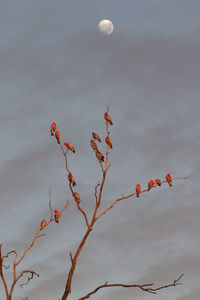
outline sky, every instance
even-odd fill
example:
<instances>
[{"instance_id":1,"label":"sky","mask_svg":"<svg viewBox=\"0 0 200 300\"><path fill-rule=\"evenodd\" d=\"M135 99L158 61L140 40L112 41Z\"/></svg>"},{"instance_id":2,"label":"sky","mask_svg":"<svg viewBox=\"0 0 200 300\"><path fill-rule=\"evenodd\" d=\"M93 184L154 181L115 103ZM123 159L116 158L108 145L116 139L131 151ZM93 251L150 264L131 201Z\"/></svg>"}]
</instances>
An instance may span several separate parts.
<instances>
[{"instance_id":1,"label":"sky","mask_svg":"<svg viewBox=\"0 0 200 300\"><path fill-rule=\"evenodd\" d=\"M167 173L182 177L195 173L190 179L174 181L172 189L166 184L147 193L120 202L97 222L80 256L73 279L71 299L78 299L106 281L113 283L154 283L158 286L169 284L183 272L182 285L161 291L155 296L136 289L113 288L100 291L90 299L162 300L199 300L200 254L200 206L199 202L200 180L200 125L199 121L200 103L199 97L200 91L200 22L199 18L200 2L196 0L123 0L83 0L34 0L0 1L0 126L1 130L0 173L1 206L0 215L0 241L3 245L3 255L15 248L20 255L29 246L41 220L49 217L49 186L52 185L52 207L60 210L68 199L71 203L64 213L59 224L52 223L44 230L46 235L36 241L35 245L20 265L19 271L25 268L32 269L41 275L24 288L16 287L13 299L20 300L27 296L29 300L42 299L54 300L62 297L70 262L69 252L74 253L86 230L84 220L77 209L69 190L63 156L54 138L50 137L49 126L56 119L62 141L72 142L77 154L69 153L69 166L77 182L76 191L81 195L81 205L90 219L95 205L94 187L102 177L101 169L90 146L91 133L94 129L104 141L106 135L104 115L108 104L113 122L111 133L113 148L108 159L111 163L103 193L102 210L123 193L127 195L134 192L137 182L145 189L150 179L160 178L164 180ZM107 37L98 31L98 22L105 18L110 19L114 25L114 32ZM5 299L2 283L0 283L0 298ZM12 272L7 269L6 278L10 283ZM105 153L105 142L99 148Z\"/></svg>"}]
</instances>

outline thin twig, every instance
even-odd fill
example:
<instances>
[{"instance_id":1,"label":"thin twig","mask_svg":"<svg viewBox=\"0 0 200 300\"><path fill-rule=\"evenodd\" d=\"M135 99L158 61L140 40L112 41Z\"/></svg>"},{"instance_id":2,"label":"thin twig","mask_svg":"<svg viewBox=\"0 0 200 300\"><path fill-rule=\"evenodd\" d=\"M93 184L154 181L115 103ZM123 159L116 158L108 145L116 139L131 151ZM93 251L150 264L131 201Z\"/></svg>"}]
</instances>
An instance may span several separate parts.
<instances>
[{"instance_id":1,"label":"thin twig","mask_svg":"<svg viewBox=\"0 0 200 300\"><path fill-rule=\"evenodd\" d=\"M96 206L98 201L97 194L97 190L100 185L100 183L98 183L95 187L95 194L96 204Z\"/></svg>"},{"instance_id":2,"label":"thin twig","mask_svg":"<svg viewBox=\"0 0 200 300\"><path fill-rule=\"evenodd\" d=\"M70 254L71 263L73 263L73 259L71 251Z\"/></svg>"},{"instance_id":3,"label":"thin twig","mask_svg":"<svg viewBox=\"0 0 200 300\"><path fill-rule=\"evenodd\" d=\"M26 273L31 273L31 277L28 277L27 282L26 282L22 284L20 284L20 287L23 287L23 285L27 285L29 282L34 276L34 275L38 277L39 277L39 274L34 271L30 270L24 270L17 276L16 280L13 281L10 291L10 297L11 297L15 286L19 279Z\"/></svg>"},{"instance_id":4,"label":"thin twig","mask_svg":"<svg viewBox=\"0 0 200 300\"><path fill-rule=\"evenodd\" d=\"M194 172L189 175L184 177L174 177L173 180L176 179L187 179L192 177L195 173Z\"/></svg>"},{"instance_id":5,"label":"thin twig","mask_svg":"<svg viewBox=\"0 0 200 300\"><path fill-rule=\"evenodd\" d=\"M16 254L16 250L11 250L13 251L9 251L6 255L2 256L2 263L4 259L7 258L8 258L9 255L14 253L15 254Z\"/></svg>"},{"instance_id":6,"label":"thin twig","mask_svg":"<svg viewBox=\"0 0 200 300\"><path fill-rule=\"evenodd\" d=\"M79 210L83 215L84 216L87 227L89 228L90 224L89 226L89 222L86 214L84 210L81 208L79 203L77 201L76 205L77 203L77 207ZM74 196L74 192L71 184L69 182L69 186L73 197L74 197L73 194Z\"/></svg>"},{"instance_id":7,"label":"thin twig","mask_svg":"<svg viewBox=\"0 0 200 300\"><path fill-rule=\"evenodd\" d=\"M39 232L42 230L39 228L34 237L30 246L24 250L24 252L20 259L15 263L15 266L17 266L23 259L26 255L26 254L33 246L35 242L35 240L38 238Z\"/></svg>"},{"instance_id":8,"label":"thin twig","mask_svg":"<svg viewBox=\"0 0 200 300\"><path fill-rule=\"evenodd\" d=\"M37 277L39 277L39 274L33 271L28 270L24 270L24 272L23 270L19 276L19 278L23 276L24 273L31 273L31 276L28 276L28 278L26 282L21 284L20 285L21 289L24 285L27 285L32 278L33 280L34 275Z\"/></svg>"}]
</instances>

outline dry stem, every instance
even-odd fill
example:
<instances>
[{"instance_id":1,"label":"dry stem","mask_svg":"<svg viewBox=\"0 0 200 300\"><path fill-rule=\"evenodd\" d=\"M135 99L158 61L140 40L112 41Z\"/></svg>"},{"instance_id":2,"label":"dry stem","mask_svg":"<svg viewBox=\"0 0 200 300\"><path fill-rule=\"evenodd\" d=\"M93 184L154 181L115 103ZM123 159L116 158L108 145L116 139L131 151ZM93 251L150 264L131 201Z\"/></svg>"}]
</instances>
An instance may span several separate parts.
<instances>
[{"instance_id":1,"label":"dry stem","mask_svg":"<svg viewBox=\"0 0 200 300\"><path fill-rule=\"evenodd\" d=\"M103 288L112 287L118 287L131 288L136 287L146 292L153 293L151 294L156 294L157 291L163 289L168 288L174 286L180 285L181 283L179 282L182 277L183 277L184 273L182 274L170 284L161 286L157 288L152 288L152 287L154 284L155 283L145 284L108 284L108 280L105 284L99 286L85 296L78 299L78 300L82 300L87 299L94 294L99 290Z\"/></svg>"}]
</instances>

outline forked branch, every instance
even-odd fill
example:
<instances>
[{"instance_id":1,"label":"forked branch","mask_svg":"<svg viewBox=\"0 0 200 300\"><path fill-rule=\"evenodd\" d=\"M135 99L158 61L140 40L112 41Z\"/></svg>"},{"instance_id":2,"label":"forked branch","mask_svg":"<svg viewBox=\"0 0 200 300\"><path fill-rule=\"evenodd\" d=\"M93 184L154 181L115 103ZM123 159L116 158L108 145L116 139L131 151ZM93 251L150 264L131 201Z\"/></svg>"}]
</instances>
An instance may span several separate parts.
<instances>
[{"instance_id":1,"label":"forked branch","mask_svg":"<svg viewBox=\"0 0 200 300\"><path fill-rule=\"evenodd\" d=\"M168 288L174 286L180 285L180 279L183 277L184 273L178 277L178 278L173 281L173 283L154 288L151 286L154 286L154 283L145 284L139 285L141 284L108 284L108 280L105 284L99 286L95 289L83 297L82 297L77 300L82 300L90 298L90 296L94 295L99 290L103 288L112 287L116 287L133 288L138 288L146 292L154 294L157 294L157 291L163 289Z\"/></svg>"},{"instance_id":2,"label":"forked branch","mask_svg":"<svg viewBox=\"0 0 200 300\"><path fill-rule=\"evenodd\" d=\"M13 282L11 288L10 292L10 296L12 296L13 291L16 284L21 277L23 277L24 274L29 273L32 275L28 276L28 278L26 282L21 284L20 283L20 287L24 287L23 286L28 284L31 279L33 279L34 275L37 277L39 277L39 274L34 271L30 270L23 270L17 277Z\"/></svg>"}]
</instances>

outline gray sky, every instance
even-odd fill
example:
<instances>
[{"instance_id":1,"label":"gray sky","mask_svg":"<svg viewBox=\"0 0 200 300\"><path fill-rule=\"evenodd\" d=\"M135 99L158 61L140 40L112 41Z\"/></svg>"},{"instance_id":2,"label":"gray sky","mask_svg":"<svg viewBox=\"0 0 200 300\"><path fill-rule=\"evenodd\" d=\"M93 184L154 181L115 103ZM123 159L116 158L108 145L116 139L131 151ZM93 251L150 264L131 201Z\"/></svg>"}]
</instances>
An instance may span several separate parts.
<instances>
[{"instance_id":1,"label":"gray sky","mask_svg":"<svg viewBox=\"0 0 200 300\"><path fill-rule=\"evenodd\" d=\"M156 296L132 289L103 289L93 299L133 299L199 300L200 254L200 213L199 194L200 164L199 160L200 146L199 102L200 86L200 23L199 19L200 3L196 0L132 0L128 1L60 0L17 0L19 1L0 1L0 101L1 105L0 116L1 139L0 172L1 207L0 214L0 238L5 252L15 248L20 254L28 246L42 219L49 217L48 202L48 189L51 183L53 187L53 206L60 209L68 198L71 203L59 224L52 224L47 228L45 237L39 239L20 267L33 269L40 274L40 278L31 281L28 287L15 289L14 299L19 300L26 296L31 300L40 299L55 300L62 296L68 270L70 266L69 252L74 252L86 230L84 221L77 210L68 187L63 157L55 141L49 134L50 123L56 119L63 140L71 142L77 150L75 155L69 153L69 164L77 183L77 191L81 196L81 204L90 217L95 202L93 189L101 176L101 169L90 147L91 131L96 130L104 141L105 133L105 123L103 117L106 105L110 105L110 113L114 124L111 131L113 149L110 153L111 166L103 195L102 209L106 207L120 195L133 192L138 182L145 188L150 178L164 178L169 171L175 176L184 176L195 173L190 180L176 181L171 189L166 185L142 195L139 199L135 197L121 202L97 222L79 259L73 282L71 299L77 299L104 282L139 283L154 282L159 285L169 283L184 272L183 285L162 291ZM114 33L106 37L98 31L98 22L105 18L111 19L114 25ZM4 298L0 282L0 298ZM105 151L104 142L100 150Z\"/></svg>"}]
</instances>

